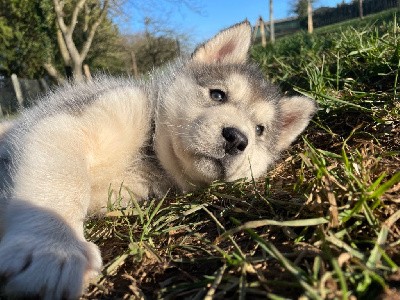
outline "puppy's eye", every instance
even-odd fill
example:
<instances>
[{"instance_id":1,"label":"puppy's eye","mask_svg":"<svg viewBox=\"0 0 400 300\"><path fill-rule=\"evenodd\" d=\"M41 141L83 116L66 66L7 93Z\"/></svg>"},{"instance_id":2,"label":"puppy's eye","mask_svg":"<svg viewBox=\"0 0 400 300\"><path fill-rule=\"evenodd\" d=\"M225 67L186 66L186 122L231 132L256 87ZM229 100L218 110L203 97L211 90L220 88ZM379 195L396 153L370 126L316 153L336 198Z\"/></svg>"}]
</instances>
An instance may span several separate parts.
<instances>
[{"instance_id":1,"label":"puppy's eye","mask_svg":"<svg viewBox=\"0 0 400 300\"><path fill-rule=\"evenodd\" d=\"M261 136L263 134L265 127L261 125L257 125L255 129L256 129L256 135Z\"/></svg>"},{"instance_id":2,"label":"puppy's eye","mask_svg":"<svg viewBox=\"0 0 400 300\"><path fill-rule=\"evenodd\" d=\"M226 95L224 91L217 89L211 89L210 91L210 95L211 99L215 101L222 102L226 101Z\"/></svg>"}]
</instances>

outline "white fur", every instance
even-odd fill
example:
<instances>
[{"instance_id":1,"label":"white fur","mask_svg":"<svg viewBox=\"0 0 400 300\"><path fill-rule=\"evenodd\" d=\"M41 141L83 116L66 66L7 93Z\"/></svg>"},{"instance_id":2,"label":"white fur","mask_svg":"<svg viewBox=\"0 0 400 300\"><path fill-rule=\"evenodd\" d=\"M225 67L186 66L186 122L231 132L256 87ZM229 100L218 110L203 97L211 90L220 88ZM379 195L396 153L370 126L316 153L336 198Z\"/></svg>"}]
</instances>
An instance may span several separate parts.
<instances>
[{"instance_id":1,"label":"white fur","mask_svg":"<svg viewBox=\"0 0 400 300\"><path fill-rule=\"evenodd\" d=\"M109 187L117 190L122 183L133 191L134 196L139 200L154 196L161 197L170 189L182 192L204 186L215 180L230 181L245 177L249 178L262 176L281 151L288 146L306 126L315 110L315 102L303 97L283 98L272 85L266 82L255 66L247 63L247 55L251 34L250 24L244 22L227 29L196 50L191 60L182 61L154 74L149 81L134 82L128 79L105 77L87 83L71 84L50 94L35 107L25 112L0 137L0 276L5 277L5 295L18 297L39 296L44 299L77 299L82 292L86 281L101 269L101 258L97 246L85 240L83 232L83 222L88 213L97 213L106 207ZM227 128L234 128L246 138L246 146L236 153L228 153L228 139L221 133ZM225 91L228 98L223 103L212 100L210 92L215 89ZM256 134L256 126L263 126L264 132L260 135Z\"/></svg>"}]
</instances>

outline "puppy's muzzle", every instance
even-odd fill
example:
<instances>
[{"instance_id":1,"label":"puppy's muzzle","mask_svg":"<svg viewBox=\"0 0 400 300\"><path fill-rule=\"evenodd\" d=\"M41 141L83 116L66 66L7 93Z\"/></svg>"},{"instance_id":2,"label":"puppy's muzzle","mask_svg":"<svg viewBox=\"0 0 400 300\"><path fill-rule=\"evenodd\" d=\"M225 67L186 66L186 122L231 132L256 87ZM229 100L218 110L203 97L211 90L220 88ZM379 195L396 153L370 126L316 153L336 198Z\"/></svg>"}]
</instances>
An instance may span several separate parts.
<instances>
[{"instance_id":1,"label":"puppy's muzzle","mask_svg":"<svg viewBox=\"0 0 400 300\"><path fill-rule=\"evenodd\" d=\"M224 147L225 149L225 153L231 155L236 155L242 153L246 148L248 144L248 140L246 135L242 133L239 129L232 127L226 127L222 129L222 136L224 137L225 141Z\"/></svg>"}]
</instances>

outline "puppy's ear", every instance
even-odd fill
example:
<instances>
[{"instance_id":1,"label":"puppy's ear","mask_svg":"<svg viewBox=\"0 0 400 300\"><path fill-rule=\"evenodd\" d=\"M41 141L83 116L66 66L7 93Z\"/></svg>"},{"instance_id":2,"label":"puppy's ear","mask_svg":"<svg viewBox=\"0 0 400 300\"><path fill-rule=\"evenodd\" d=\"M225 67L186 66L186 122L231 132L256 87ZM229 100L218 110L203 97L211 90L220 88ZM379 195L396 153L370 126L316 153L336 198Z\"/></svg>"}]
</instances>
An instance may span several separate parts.
<instances>
[{"instance_id":1,"label":"puppy's ear","mask_svg":"<svg viewBox=\"0 0 400 300\"><path fill-rule=\"evenodd\" d=\"M240 64L246 61L251 39L251 26L248 21L244 21L218 33L217 35L196 49L192 55L192 61L210 64L214 63L233 64Z\"/></svg>"},{"instance_id":2,"label":"puppy's ear","mask_svg":"<svg viewBox=\"0 0 400 300\"><path fill-rule=\"evenodd\" d=\"M279 103L281 114L281 131L280 136L278 142L278 149L283 150L287 148L306 127L317 109L316 105L314 101L308 98L299 96L294 97L281 99Z\"/></svg>"}]
</instances>

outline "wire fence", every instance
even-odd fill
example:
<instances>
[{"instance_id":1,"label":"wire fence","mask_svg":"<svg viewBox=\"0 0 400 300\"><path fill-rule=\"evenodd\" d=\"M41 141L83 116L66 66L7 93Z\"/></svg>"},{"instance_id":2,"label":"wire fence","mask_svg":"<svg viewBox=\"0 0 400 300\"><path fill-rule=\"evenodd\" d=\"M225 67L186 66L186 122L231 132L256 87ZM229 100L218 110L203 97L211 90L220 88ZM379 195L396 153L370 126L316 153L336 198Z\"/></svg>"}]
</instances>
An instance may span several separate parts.
<instances>
[{"instance_id":1,"label":"wire fence","mask_svg":"<svg viewBox=\"0 0 400 300\"><path fill-rule=\"evenodd\" d=\"M14 73L10 78L0 77L0 117L10 115L16 112L24 107L28 107L33 105L40 96L46 93L49 88L49 86L45 79L28 79L18 78Z\"/></svg>"},{"instance_id":2,"label":"wire fence","mask_svg":"<svg viewBox=\"0 0 400 300\"><path fill-rule=\"evenodd\" d=\"M360 13L358 0L350 3L342 3L334 7L320 7L313 12L313 22L314 28L316 28L341 22L347 20L359 17ZM307 16L302 17L292 17L274 21L274 28L276 37L284 36L300 30L307 30ZM364 16L389 9L400 8L400 0L363 0L363 14ZM266 28L264 34L268 40L270 37L270 22L261 20ZM261 30L259 30L259 23L256 24L254 35L254 39L258 41L261 39Z\"/></svg>"},{"instance_id":3,"label":"wire fence","mask_svg":"<svg viewBox=\"0 0 400 300\"><path fill-rule=\"evenodd\" d=\"M338 5L336 8L323 8L316 11L313 17L314 24L316 27L320 27L344 21L349 19L356 18L360 16L360 11L358 1L355 1L351 3ZM400 0L363 0L363 15L367 15L379 12L385 10L398 7ZM305 23L305 20L302 22Z\"/></svg>"}]
</instances>

